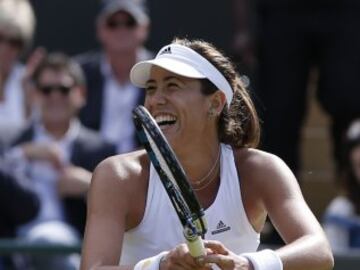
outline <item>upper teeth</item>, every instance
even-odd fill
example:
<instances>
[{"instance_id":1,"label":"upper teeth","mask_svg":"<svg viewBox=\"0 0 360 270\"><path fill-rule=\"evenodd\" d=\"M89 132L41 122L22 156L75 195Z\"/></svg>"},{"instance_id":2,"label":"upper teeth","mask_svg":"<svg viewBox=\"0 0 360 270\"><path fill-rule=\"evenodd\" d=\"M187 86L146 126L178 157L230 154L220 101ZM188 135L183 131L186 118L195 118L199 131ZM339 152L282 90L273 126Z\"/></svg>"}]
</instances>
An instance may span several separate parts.
<instances>
[{"instance_id":1,"label":"upper teeth","mask_svg":"<svg viewBox=\"0 0 360 270\"><path fill-rule=\"evenodd\" d=\"M155 119L158 124L162 122L175 121L176 121L176 117L171 115L157 115L155 118Z\"/></svg>"}]
</instances>

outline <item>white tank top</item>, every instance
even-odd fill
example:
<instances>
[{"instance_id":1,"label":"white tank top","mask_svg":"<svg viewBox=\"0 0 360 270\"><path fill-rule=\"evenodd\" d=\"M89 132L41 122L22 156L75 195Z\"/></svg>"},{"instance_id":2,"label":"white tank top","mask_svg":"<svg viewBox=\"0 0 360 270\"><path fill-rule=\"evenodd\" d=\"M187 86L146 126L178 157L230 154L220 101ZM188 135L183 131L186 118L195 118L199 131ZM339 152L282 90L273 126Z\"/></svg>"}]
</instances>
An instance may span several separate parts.
<instances>
[{"instance_id":1,"label":"white tank top","mask_svg":"<svg viewBox=\"0 0 360 270\"><path fill-rule=\"evenodd\" d=\"M222 144L221 148L220 171L220 184L218 192L214 201L210 207L205 210L205 215L208 225L208 231L205 236L205 239L217 240L222 242L225 246L237 254L256 251L260 242L260 236L253 228L247 218L242 201L238 176L233 153L232 147ZM148 191L144 216L141 222L137 227L127 231L124 235L123 247L120 262L121 265L133 265L145 258L153 256L165 250L170 250L180 243L184 243L183 228L162 184L154 168L151 165Z\"/></svg>"}]
</instances>

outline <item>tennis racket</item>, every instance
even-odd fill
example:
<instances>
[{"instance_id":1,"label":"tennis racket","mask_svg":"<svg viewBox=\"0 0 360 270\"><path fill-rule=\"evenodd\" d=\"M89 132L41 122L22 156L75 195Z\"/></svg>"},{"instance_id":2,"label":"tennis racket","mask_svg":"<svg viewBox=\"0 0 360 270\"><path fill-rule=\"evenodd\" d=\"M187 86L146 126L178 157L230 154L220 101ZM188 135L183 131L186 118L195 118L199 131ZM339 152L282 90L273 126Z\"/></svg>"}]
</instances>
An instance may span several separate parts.
<instances>
[{"instance_id":1,"label":"tennis racket","mask_svg":"<svg viewBox=\"0 0 360 270\"><path fill-rule=\"evenodd\" d=\"M187 179L186 175L181 165L158 125L144 106L139 106L133 110L133 120L136 128L137 136L147 152L151 162L156 170L167 193L183 227L183 231L190 254L194 257L198 257L206 254L202 239L207 231L207 225L204 215L204 211Z\"/></svg>"}]
</instances>

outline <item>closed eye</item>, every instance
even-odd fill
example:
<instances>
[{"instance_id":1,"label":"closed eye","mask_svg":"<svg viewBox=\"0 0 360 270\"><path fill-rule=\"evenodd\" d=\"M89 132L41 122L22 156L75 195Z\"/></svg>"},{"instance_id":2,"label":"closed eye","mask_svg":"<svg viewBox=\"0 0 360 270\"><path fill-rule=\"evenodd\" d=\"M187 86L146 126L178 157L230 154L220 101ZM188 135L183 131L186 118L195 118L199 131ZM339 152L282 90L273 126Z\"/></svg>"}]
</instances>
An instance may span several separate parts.
<instances>
[{"instance_id":1,"label":"closed eye","mask_svg":"<svg viewBox=\"0 0 360 270\"><path fill-rule=\"evenodd\" d=\"M156 87L154 86L145 86L145 90L146 94L152 94L156 89Z\"/></svg>"},{"instance_id":2,"label":"closed eye","mask_svg":"<svg viewBox=\"0 0 360 270\"><path fill-rule=\"evenodd\" d=\"M172 83L168 83L167 86L167 88L174 89L178 89L181 87L176 83L170 82Z\"/></svg>"}]
</instances>

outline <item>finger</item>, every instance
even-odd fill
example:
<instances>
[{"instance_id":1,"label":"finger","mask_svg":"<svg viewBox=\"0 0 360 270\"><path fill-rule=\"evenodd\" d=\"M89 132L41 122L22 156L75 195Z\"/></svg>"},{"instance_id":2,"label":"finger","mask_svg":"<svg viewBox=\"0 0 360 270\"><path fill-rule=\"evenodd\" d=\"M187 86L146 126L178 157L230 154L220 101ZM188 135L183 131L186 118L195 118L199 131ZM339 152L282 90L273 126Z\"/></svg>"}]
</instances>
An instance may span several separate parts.
<instances>
[{"instance_id":1,"label":"finger","mask_svg":"<svg viewBox=\"0 0 360 270\"><path fill-rule=\"evenodd\" d=\"M229 252L222 243L221 243L217 241L208 240L204 242L206 248L210 248L213 252L220 254L227 255L229 254Z\"/></svg>"},{"instance_id":2,"label":"finger","mask_svg":"<svg viewBox=\"0 0 360 270\"><path fill-rule=\"evenodd\" d=\"M203 265L213 264L217 264L221 269L232 266L233 264L233 263L232 259L227 256L219 254L215 254L211 255L208 255L203 257L202 261Z\"/></svg>"},{"instance_id":3,"label":"finger","mask_svg":"<svg viewBox=\"0 0 360 270\"><path fill-rule=\"evenodd\" d=\"M178 246L173 250L173 254L168 258L169 262L171 265L170 269L173 269L173 266L177 265L181 269L185 270L186 269L197 269L197 265L193 258L189 253L188 248L186 244L182 244Z\"/></svg>"},{"instance_id":4,"label":"finger","mask_svg":"<svg viewBox=\"0 0 360 270\"><path fill-rule=\"evenodd\" d=\"M32 76L35 70L44 58L46 54L46 49L42 47L39 47L35 49L35 50L30 56L27 62L26 67L26 72L28 76Z\"/></svg>"},{"instance_id":5,"label":"finger","mask_svg":"<svg viewBox=\"0 0 360 270\"><path fill-rule=\"evenodd\" d=\"M187 270L191 270L198 269L199 266L198 266L194 264L192 265L193 264L188 264L183 261L175 261L177 262L172 262L171 265L168 266L168 270L169 269L173 270L171 269L177 270L175 269Z\"/></svg>"}]
</instances>

